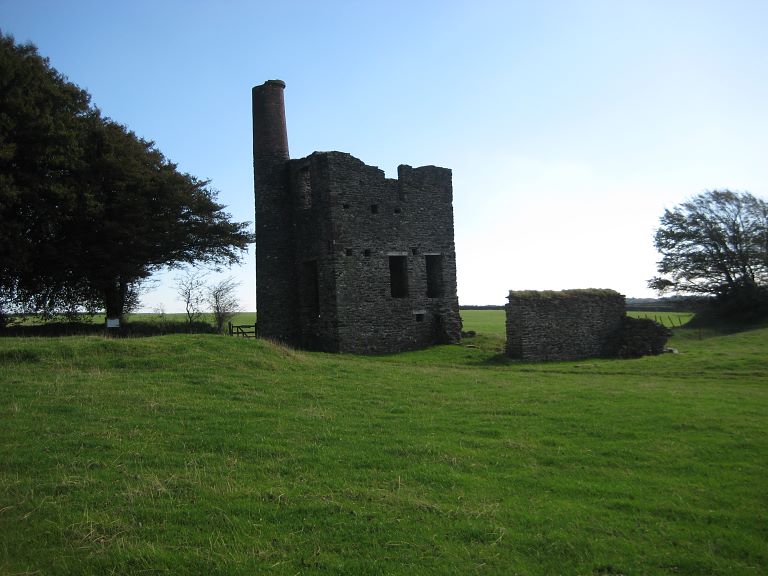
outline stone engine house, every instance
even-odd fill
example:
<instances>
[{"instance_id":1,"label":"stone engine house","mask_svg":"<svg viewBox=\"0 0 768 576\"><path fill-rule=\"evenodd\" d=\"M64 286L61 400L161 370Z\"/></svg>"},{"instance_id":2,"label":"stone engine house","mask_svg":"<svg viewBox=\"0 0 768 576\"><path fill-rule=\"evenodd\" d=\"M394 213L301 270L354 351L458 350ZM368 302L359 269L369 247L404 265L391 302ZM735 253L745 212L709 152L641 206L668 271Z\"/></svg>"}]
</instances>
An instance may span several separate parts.
<instances>
[{"instance_id":1,"label":"stone engine house","mask_svg":"<svg viewBox=\"0 0 768 576\"><path fill-rule=\"evenodd\" d=\"M258 335L305 349L370 354L388 353L425 347L433 344L459 342L461 330L456 284L451 171L446 168L398 166L398 179L386 179L383 171L342 152L316 152L302 159L289 158L282 80L270 80L252 90L254 171L256 207L256 256Z\"/></svg>"}]
</instances>

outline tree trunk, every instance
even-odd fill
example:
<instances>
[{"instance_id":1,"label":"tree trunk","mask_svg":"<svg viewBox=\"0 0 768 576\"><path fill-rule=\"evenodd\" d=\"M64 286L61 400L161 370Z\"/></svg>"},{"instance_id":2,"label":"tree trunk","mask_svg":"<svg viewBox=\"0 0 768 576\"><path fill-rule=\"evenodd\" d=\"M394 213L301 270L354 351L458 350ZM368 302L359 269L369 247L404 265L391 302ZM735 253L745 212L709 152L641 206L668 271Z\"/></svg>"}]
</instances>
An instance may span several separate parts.
<instances>
[{"instance_id":1,"label":"tree trunk","mask_svg":"<svg viewBox=\"0 0 768 576\"><path fill-rule=\"evenodd\" d=\"M117 278L106 285L104 289L104 298L106 317L122 321L125 307L125 300L128 288L127 283Z\"/></svg>"}]
</instances>

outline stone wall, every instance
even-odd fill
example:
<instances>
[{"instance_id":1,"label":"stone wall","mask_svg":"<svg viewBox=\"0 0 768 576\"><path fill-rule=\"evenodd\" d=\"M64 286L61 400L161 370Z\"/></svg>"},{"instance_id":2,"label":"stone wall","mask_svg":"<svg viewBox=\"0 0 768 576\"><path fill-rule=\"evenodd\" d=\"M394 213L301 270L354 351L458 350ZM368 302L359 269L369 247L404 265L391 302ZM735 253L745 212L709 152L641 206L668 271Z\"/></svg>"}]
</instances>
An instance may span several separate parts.
<instances>
[{"instance_id":1,"label":"stone wall","mask_svg":"<svg viewBox=\"0 0 768 576\"><path fill-rule=\"evenodd\" d=\"M388 179L379 168L366 165L349 154L337 152L316 152L308 157L290 162L291 191L297 210L296 247L298 283L306 288L302 296L302 347L360 353L386 353L420 348L442 342L457 342L460 337L461 324L456 293L456 272L453 225L451 171L443 168L399 166L397 179ZM318 273L316 282L304 278L316 265Z\"/></svg>"},{"instance_id":2,"label":"stone wall","mask_svg":"<svg viewBox=\"0 0 768 576\"><path fill-rule=\"evenodd\" d=\"M622 328L622 320L625 315L625 297L612 290L567 290L562 292L510 291L506 308L507 345L506 352L511 357L531 361L571 360L592 357L615 356Z\"/></svg>"}]
</instances>

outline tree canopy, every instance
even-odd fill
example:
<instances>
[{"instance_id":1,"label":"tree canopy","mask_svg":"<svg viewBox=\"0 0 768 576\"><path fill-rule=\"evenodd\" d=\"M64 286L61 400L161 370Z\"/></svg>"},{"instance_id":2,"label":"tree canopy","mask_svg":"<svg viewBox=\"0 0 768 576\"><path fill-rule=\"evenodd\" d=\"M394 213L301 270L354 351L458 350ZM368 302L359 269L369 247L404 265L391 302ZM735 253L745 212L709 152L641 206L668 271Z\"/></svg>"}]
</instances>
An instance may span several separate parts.
<instances>
[{"instance_id":1,"label":"tree canopy","mask_svg":"<svg viewBox=\"0 0 768 576\"><path fill-rule=\"evenodd\" d=\"M721 300L746 299L764 300L768 284L768 203L746 192L734 192L727 190L714 190L703 193L663 214L653 242L663 258L658 263L659 275L649 280L649 286L662 292L672 291L677 293L714 296Z\"/></svg>"},{"instance_id":2,"label":"tree canopy","mask_svg":"<svg viewBox=\"0 0 768 576\"><path fill-rule=\"evenodd\" d=\"M109 316L121 316L135 295L138 284L158 269L189 263L234 264L252 239L247 222L231 222L209 182L180 171L149 141L142 139L122 125L102 116L90 103L90 96L53 69L32 44L17 45L12 38L0 34L0 296L7 305L38 313L84 308L92 310L104 308Z\"/></svg>"}]
</instances>

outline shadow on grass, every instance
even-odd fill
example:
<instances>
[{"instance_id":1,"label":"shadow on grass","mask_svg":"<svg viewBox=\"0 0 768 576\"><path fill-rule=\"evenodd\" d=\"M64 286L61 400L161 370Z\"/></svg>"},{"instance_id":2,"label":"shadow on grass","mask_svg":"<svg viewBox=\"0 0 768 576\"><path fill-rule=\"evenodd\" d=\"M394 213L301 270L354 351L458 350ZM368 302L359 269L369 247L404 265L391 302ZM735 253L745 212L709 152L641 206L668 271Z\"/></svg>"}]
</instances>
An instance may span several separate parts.
<instances>
[{"instance_id":1,"label":"shadow on grass","mask_svg":"<svg viewBox=\"0 0 768 576\"><path fill-rule=\"evenodd\" d=\"M700 313L692 318L685 327L685 329L709 331L709 332L718 333L722 335L738 333L768 327L768 318L760 317L736 320L722 317L714 313Z\"/></svg>"},{"instance_id":2,"label":"shadow on grass","mask_svg":"<svg viewBox=\"0 0 768 576\"><path fill-rule=\"evenodd\" d=\"M498 353L484 359L480 364L490 366L495 366L518 365L526 363L522 360L513 358L502 352Z\"/></svg>"},{"instance_id":3,"label":"shadow on grass","mask_svg":"<svg viewBox=\"0 0 768 576\"><path fill-rule=\"evenodd\" d=\"M673 335L677 341L705 340L722 336L732 335L768 328L768 319L764 317L737 320L730 318L724 318L711 310L704 312L700 312L682 328L673 330Z\"/></svg>"}]
</instances>

